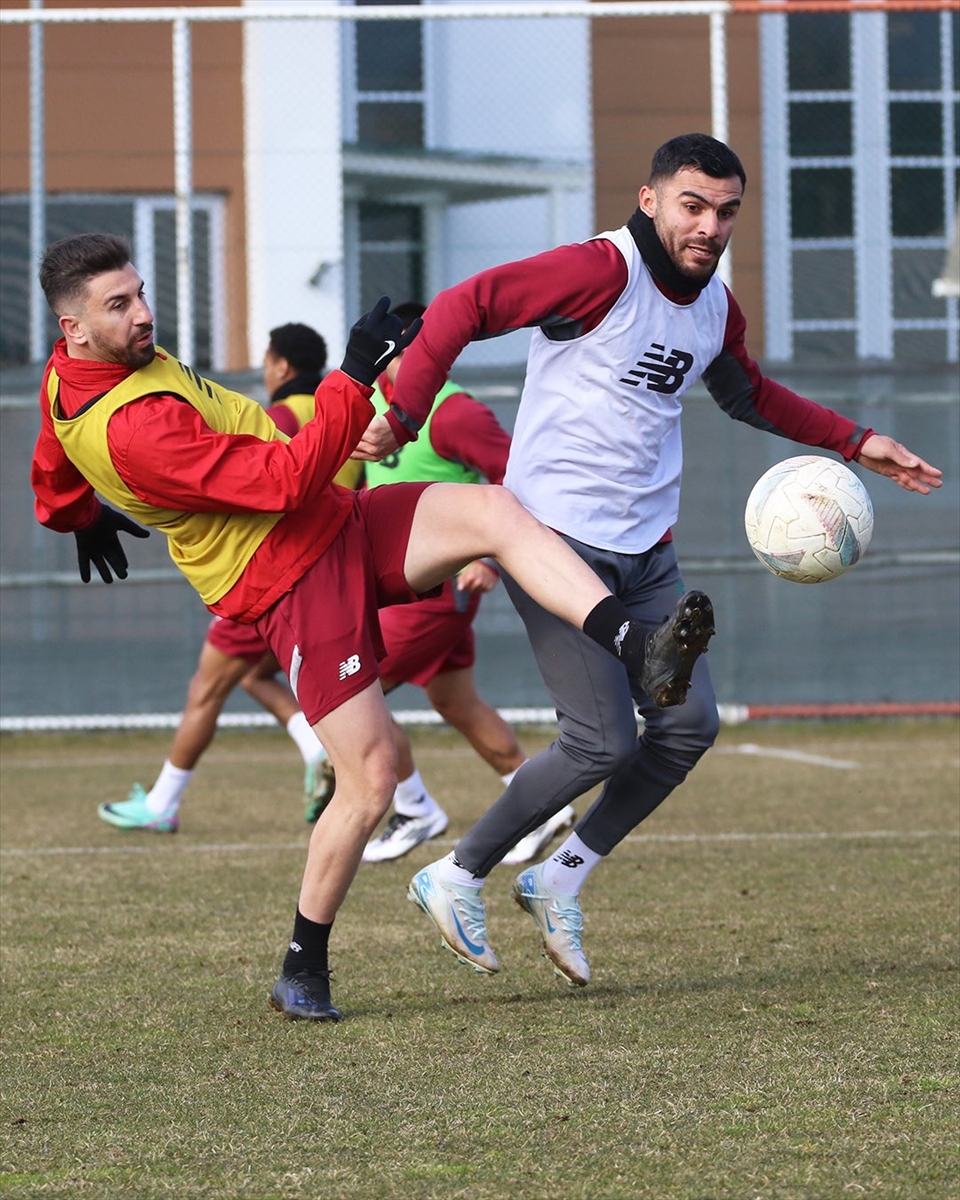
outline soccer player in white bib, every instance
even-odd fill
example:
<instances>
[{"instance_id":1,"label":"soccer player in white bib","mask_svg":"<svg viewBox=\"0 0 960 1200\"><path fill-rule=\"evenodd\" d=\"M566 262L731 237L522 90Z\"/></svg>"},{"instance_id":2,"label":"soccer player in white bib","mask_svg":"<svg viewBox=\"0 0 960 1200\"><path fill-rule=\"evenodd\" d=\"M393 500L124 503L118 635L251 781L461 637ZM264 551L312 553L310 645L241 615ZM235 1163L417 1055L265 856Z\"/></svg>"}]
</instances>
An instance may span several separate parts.
<instances>
[{"instance_id":1,"label":"soccer player in white bib","mask_svg":"<svg viewBox=\"0 0 960 1200\"><path fill-rule=\"evenodd\" d=\"M643 626L653 631L671 611L684 588L670 531L679 512L683 394L701 378L721 411L758 429L835 452L922 494L940 485L940 472L902 446L766 378L746 350L744 314L716 271L743 201L746 173L732 149L705 134L674 137L657 150L636 211L624 226L589 240L487 270L439 294L426 310L421 337L406 351L389 413L373 420L358 449L375 457L389 452L420 426L449 366L470 340L534 328L505 484L540 521L561 533ZM591 972L582 947L581 889L592 869L678 786L716 739L718 709L706 659L696 661L689 691L666 707L657 687L642 690L610 656L534 602L514 581L504 578L558 712L560 735L550 747L523 766L502 796L457 844L452 853L416 874L408 892L435 923L445 944L479 972L495 972L499 963L487 937L482 887L490 871L519 839L604 779L603 792L552 857L519 873L513 897L534 920L556 972L574 986L587 984ZM638 738L634 703L646 722Z\"/></svg>"}]
</instances>

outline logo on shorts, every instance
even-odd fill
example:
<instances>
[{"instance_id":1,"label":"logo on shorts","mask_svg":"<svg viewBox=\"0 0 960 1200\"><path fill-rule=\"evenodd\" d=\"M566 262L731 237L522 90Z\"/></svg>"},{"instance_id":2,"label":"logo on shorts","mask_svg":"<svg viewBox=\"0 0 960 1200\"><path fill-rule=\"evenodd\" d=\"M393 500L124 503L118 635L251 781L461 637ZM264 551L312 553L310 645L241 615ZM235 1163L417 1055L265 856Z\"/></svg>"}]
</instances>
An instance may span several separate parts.
<instances>
[{"instance_id":1,"label":"logo on shorts","mask_svg":"<svg viewBox=\"0 0 960 1200\"><path fill-rule=\"evenodd\" d=\"M339 678L341 682L347 677L357 673L361 668L361 664L359 655L352 655L348 658L339 664Z\"/></svg>"}]
</instances>

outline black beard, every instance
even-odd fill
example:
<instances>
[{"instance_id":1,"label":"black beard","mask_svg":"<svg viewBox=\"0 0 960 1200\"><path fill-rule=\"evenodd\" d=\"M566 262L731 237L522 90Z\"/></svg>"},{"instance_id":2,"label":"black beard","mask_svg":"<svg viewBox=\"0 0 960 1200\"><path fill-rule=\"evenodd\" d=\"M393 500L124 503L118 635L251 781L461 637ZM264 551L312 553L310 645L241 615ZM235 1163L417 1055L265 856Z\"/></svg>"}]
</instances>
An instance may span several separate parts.
<instances>
[{"instance_id":1,"label":"black beard","mask_svg":"<svg viewBox=\"0 0 960 1200\"><path fill-rule=\"evenodd\" d=\"M707 276L693 277L680 270L669 256L655 229L654 221L638 207L627 224L642 257L653 276L671 292L684 296L694 295L706 287L716 270L716 265Z\"/></svg>"},{"instance_id":2,"label":"black beard","mask_svg":"<svg viewBox=\"0 0 960 1200\"><path fill-rule=\"evenodd\" d=\"M154 342L142 349L131 346L125 347L119 352L96 339L91 339L91 347L101 355L101 361L112 362L132 370L140 369L151 364L156 356L156 350Z\"/></svg>"}]
</instances>

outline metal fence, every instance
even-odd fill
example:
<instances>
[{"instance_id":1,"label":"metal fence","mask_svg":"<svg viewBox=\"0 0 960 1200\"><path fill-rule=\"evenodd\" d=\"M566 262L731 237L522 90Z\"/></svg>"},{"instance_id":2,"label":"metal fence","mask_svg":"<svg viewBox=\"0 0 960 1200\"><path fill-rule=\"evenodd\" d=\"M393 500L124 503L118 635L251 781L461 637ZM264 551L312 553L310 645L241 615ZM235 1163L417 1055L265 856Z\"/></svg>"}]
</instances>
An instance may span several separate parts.
<instances>
[{"instance_id":1,"label":"metal fence","mask_svg":"<svg viewBox=\"0 0 960 1200\"><path fill-rule=\"evenodd\" d=\"M705 393L697 389L685 403L685 464L682 514L675 534L687 585L705 588L715 601L719 626L709 654L720 702L726 706L922 703L960 700L960 415L952 372L781 370L775 375L860 421L891 433L941 466L948 480L941 491L926 497L905 493L888 481L861 471L874 502L877 520L871 549L856 569L825 585L790 585L764 571L750 553L743 531L743 505L755 479L771 464L803 449L727 419ZM32 517L28 462L40 419L29 384L0 400L0 562L0 714L5 720L36 715L154 714L179 712L210 616L172 566L159 536L130 544L131 574L126 582L79 584L73 538L43 530ZM542 709L550 705L517 618L501 587L484 599L477 621L479 687L487 699L504 709ZM511 428L520 386L515 370L456 372ZM406 687L390 697L395 710L425 708L420 690ZM235 693L225 712L240 715L256 711L244 695ZM263 392L254 376L237 376L229 382L252 393Z\"/></svg>"},{"instance_id":2,"label":"metal fence","mask_svg":"<svg viewBox=\"0 0 960 1200\"><path fill-rule=\"evenodd\" d=\"M262 400L259 374L229 372L258 362L268 328L287 320L307 321L325 333L335 363L349 323L380 292L420 300L486 266L587 237L628 217L652 147L682 124L727 138L751 165L748 201L726 266L751 323L751 347L766 346L775 377L899 438L945 469L947 486L925 499L868 476L877 516L873 547L856 570L827 586L795 587L765 574L745 547L741 507L758 474L797 448L726 420L700 390L686 402L684 499L677 539L688 582L714 595L720 626L710 658L724 704L956 701L960 690L958 292L945 261L955 222L960 133L960 13L939 0L837 4L679 0L671 3L351 4L255 0L237 7L182 3L156 9L3 0L0 87L0 716L170 713L179 710L209 616L174 572L158 535L131 547L132 578L112 587L78 584L72 539L46 532L32 519L28 469L36 429L39 364L56 332L33 287L34 263L46 240L95 225L129 235L158 317L158 341ZM500 590L481 606L479 680L485 695L503 708L542 708L547 700L514 612ZM512 426L527 338L520 333L467 348L456 372ZM395 706L420 707L415 689L400 689ZM246 698L233 697L227 711L250 713Z\"/></svg>"}]
</instances>

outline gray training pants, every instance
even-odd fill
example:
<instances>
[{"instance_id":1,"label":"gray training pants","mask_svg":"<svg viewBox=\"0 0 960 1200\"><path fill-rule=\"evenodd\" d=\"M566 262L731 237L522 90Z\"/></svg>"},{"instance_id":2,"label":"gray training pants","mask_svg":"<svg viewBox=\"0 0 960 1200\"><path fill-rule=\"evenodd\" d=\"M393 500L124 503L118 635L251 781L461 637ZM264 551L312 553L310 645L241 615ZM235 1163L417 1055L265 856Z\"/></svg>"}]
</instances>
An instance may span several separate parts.
<instances>
[{"instance_id":1,"label":"gray training pants","mask_svg":"<svg viewBox=\"0 0 960 1200\"><path fill-rule=\"evenodd\" d=\"M506 791L455 846L457 860L475 875L484 877L521 838L606 778L602 793L574 828L583 842L597 854L606 855L677 787L716 739L719 723L715 695L705 658L697 660L685 705L660 710L640 689L614 657L579 630L542 609L506 574L504 584L526 628L538 665L557 710L560 734L548 748L522 766ZM663 543L638 556L602 550L565 538L626 606L633 618L653 630L671 613L684 589L672 542ZM638 737L634 701L645 719L642 736Z\"/></svg>"}]
</instances>

